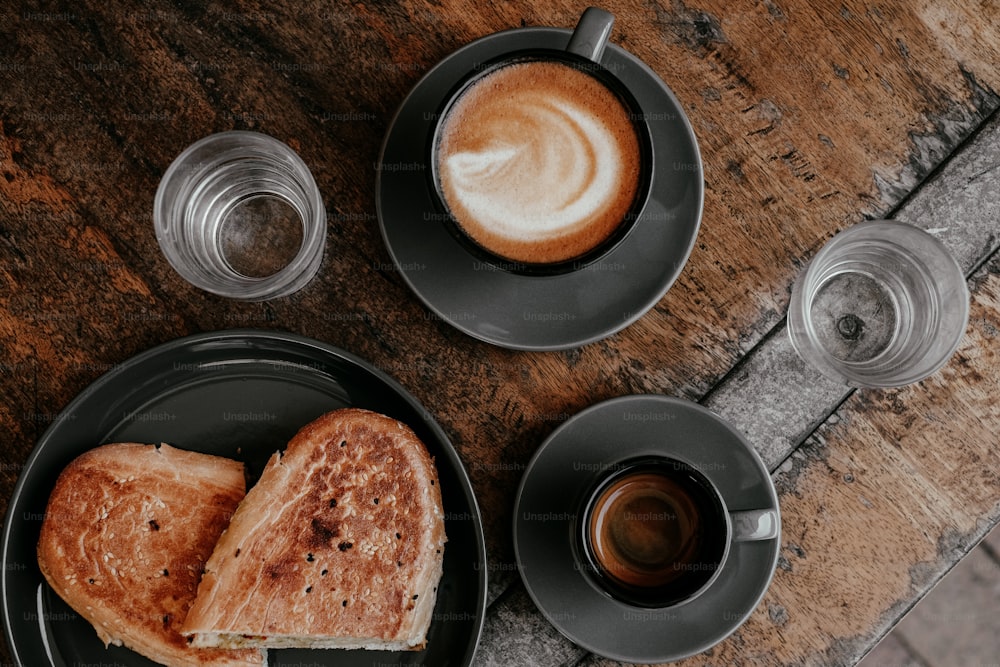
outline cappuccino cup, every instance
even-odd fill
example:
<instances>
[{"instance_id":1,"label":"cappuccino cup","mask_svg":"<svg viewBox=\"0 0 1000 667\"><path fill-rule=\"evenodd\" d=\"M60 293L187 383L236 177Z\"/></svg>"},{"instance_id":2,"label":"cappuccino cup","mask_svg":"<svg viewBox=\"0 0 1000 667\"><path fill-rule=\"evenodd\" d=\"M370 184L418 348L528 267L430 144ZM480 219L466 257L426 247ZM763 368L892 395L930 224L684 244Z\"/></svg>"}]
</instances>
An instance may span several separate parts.
<instances>
[{"instance_id":1,"label":"cappuccino cup","mask_svg":"<svg viewBox=\"0 0 1000 667\"><path fill-rule=\"evenodd\" d=\"M694 465L674 458L656 456L628 460L609 467L609 472L598 479L586 496L576 529L578 558L585 576L607 595L628 605L645 608L667 608L692 600L708 589L720 574L727 560L732 542L771 539L778 535L778 515L774 509L732 511L728 509L722 495L709 478Z\"/></svg>"},{"instance_id":2,"label":"cappuccino cup","mask_svg":"<svg viewBox=\"0 0 1000 667\"><path fill-rule=\"evenodd\" d=\"M645 117L632 94L600 61L615 17L605 11L589 7L582 16L565 50L545 49L520 50L480 64L455 87L437 115L430 148L431 185L439 215L457 240L477 259L517 274L555 275L583 268L610 252L627 237L648 199L652 170L652 141Z\"/></svg>"}]
</instances>

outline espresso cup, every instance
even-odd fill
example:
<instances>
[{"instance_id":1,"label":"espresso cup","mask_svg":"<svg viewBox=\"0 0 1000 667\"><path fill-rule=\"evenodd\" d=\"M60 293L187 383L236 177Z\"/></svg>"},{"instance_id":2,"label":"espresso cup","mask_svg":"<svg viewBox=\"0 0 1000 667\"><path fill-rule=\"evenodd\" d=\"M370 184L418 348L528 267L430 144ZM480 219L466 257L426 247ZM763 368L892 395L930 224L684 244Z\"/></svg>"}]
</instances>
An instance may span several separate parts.
<instances>
[{"instance_id":1,"label":"espresso cup","mask_svg":"<svg viewBox=\"0 0 1000 667\"><path fill-rule=\"evenodd\" d=\"M430 142L429 157L431 185L439 215L455 237L474 257L501 269L527 275L554 275L580 269L602 258L624 240L642 212L648 198L652 173L652 142L645 116L628 88L600 62L615 17L605 11L590 7L584 12L565 50L537 49L515 51L479 65L456 86L439 111Z\"/></svg>"},{"instance_id":2,"label":"espresso cup","mask_svg":"<svg viewBox=\"0 0 1000 667\"><path fill-rule=\"evenodd\" d=\"M642 457L610 466L609 473L600 478L587 495L576 531L582 569L595 585L612 597L629 605L646 608L666 608L692 600L708 589L721 573L734 541L773 539L778 533L778 515L774 509L730 511L718 489L707 476L690 463L667 457Z\"/></svg>"}]
</instances>

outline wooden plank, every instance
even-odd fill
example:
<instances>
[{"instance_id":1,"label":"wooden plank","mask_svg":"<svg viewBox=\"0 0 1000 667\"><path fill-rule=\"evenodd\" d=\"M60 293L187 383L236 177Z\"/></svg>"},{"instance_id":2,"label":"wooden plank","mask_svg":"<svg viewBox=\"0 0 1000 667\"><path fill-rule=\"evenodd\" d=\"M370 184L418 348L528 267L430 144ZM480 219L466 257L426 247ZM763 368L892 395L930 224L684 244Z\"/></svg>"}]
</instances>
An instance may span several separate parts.
<instances>
[{"instance_id":1,"label":"wooden plank","mask_svg":"<svg viewBox=\"0 0 1000 667\"><path fill-rule=\"evenodd\" d=\"M996 612L1000 607L1000 564L981 547L970 552L902 621L888 637L898 636L919 655L932 665L988 665L1000 656L1000 636L996 631Z\"/></svg>"},{"instance_id":2,"label":"wooden plank","mask_svg":"<svg viewBox=\"0 0 1000 667\"><path fill-rule=\"evenodd\" d=\"M587 651L568 641L543 617L538 613L532 601L523 587L517 586L511 589L488 619L475 660L476 667L505 667L513 665L572 665L586 657Z\"/></svg>"},{"instance_id":3,"label":"wooden plank","mask_svg":"<svg viewBox=\"0 0 1000 667\"><path fill-rule=\"evenodd\" d=\"M14 280L21 286L9 307L7 328L19 346L6 348L2 362L12 365L36 359L39 396L20 377L10 388L16 414L55 412L104 366L183 332L245 325L290 329L336 343L394 372L455 436L485 506L508 508L515 478L502 464L523 461L557 422L537 415L570 414L601 398L645 390L699 397L780 318L790 282L804 257L860 211L883 211L902 193L880 194L875 179L894 184L907 167L923 173L995 106L996 69L988 66L1000 41L996 13L985 7L975 18L977 32L969 40L947 41L909 5L872 9L854 2L831 14L806 2L734 5L718 0L700 6L621 3L614 39L650 63L680 96L701 140L708 194L702 236L681 280L649 316L610 340L569 353L532 355L487 348L426 314L391 267L374 224L372 163L390 116L407 88L437 59L477 36L523 23L572 25L577 8L561 2L544 9L514 3L501 10L469 6L445 11L416 0L393 8L243 5L237 11L155 3L141 15L95 5L77 7L67 19L14 13L4 30L5 96L0 103L3 143L11 147L4 193L24 193L2 210ZM202 294L185 285L162 260L149 229L149 212L158 177L179 150L205 133L235 127L267 131L297 148L315 173L331 214L330 248L320 277L299 296L267 304L236 304ZM508 512L489 514L490 552L509 559ZM914 137L935 137L940 155L917 148ZM31 435L17 445L22 456L31 446ZM49 319L24 319L26 308ZM54 281L45 267L61 267Z\"/></svg>"},{"instance_id":4,"label":"wooden plank","mask_svg":"<svg viewBox=\"0 0 1000 667\"><path fill-rule=\"evenodd\" d=\"M783 320L732 372L703 399L704 404L721 414L748 437L771 469L785 459L804 438L852 392L846 385L826 378L803 363L791 346ZM1000 203L994 195L1000 188L1000 118L994 116L922 186L908 197L893 214L894 219L920 227L941 240L968 274L984 260L1000 249Z\"/></svg>"},{"instance_id":5,"label":"wooden plank","mask_svg":"<svg viewBox=\"0 0 1000 667\"><path fill-rule=\"evenodd\" d=\"M974 278L975 294L969 335L953 360L939 376L903 389L858 392L775 473L783 515L782 551L774 581L758 609L736 633L710 651L674 665L853 665L896 621L897 617L942 577L1000 521L1000 408L992 396L1000 381L1000 258L996 258ZM614 663L594 658L583 663L590 667L608 667Z\"/></svg>"},{"instance_id":6,"label":"wooden plank","mask_svg":"<svg viewBox=\"0 0 1000 667\"><path fill-rule=\"evenodd\" d=\"M860 662L857 667L930 667L925 663L921 662L895 634L890 634L877 645L875 649Z\"/></svg>"},{"instance_id":7,"label":"wooden plank","mask_svg":"<svg viewBox=\"0 0 1000 667\"><path fill-rule=\"evenodd\" d=\"M409 0L404 3L338 6L312 1L288 7L247 1L234 8L155 2L136 12L85 2L68 11L4 10L0 28L0 187L0 381L5 400L0 412L11 468L0 471L4 499L37 436L68 401L99 374L137 352L185 333L248 325L296 331L336 344L388 370L439 418L469 466L486 517L491 565L502 573L511 561L510 509L519 471L540 441L565 417L602 398L645 391L699 398L781 319L790 281L806 258L842 225L889 209L997 105L1000 8L949 3L867 5L853 0L829 11L804 0L762 3L626 1L606 5L620 16L612 39L645 59L677 93L701 141L707 190L705 217L698 246L680 280L654 311L626 331L598 344L565 353L512 353L475 342L425 312L393 269L374 219L374 160L392 114L407 91L435 61L476 37L521 24L573 26L580 7L565 0L538 7L526 1L497 5ZM290 298L264 304L231 303L187 287L164 263L151 230L150 210L158 178L179 150L209 132L233 128L265 131L294 146L313 170L330 212L329 246L321 274L306 290Z\"/></svg>"},{"instance_id":8,"label":"wooden plank","mask_svg":"<svg viewBox=\"0 0 1000 667\"><path fill-rule=\"evenodd\" d=\"M791 347L783 321L717 386L701 401L743 431L770 468L775 468L849 397L851 389L818 373L805 365ZM1000 187L1000 156L995 147L1000 144L1000 118L994 117L940 169L904 202L894 214L898 219L930 231L943 241L965 269L970 270L998 250L1000 242L996 220L1000 219L1000 204L993 195ZM497 570L510 570L497 564Z\"/></svg>"}]
</instances>

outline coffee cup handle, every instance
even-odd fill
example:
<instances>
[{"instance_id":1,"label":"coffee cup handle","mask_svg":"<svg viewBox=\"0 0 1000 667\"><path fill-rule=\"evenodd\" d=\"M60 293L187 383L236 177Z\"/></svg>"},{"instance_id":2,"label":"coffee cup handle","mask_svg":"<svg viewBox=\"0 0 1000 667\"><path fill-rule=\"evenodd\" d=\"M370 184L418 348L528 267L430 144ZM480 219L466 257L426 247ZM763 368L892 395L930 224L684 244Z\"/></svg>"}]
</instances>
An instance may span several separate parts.
<instances>
[{"instance_id":1,"label":"coffee cup handle","mask_svg":"<svg viewBox=\"0 0 1000 667\"><path fill-rule=\"evenodd\" d=\"M607 11L594 7L589 7L583 13L571 37L566 50L594 62L599 62L609 39L614 21L614 16Z\"/></svg>"},{"instance_id":2,"label":"coffee cup handle","mask_svg":"<svg viewBox=\"0 0 1000 667\"><path fill-rule=\"evenodd\" d=\"M736 511L730 513L732 524L733 541L754 541L772 539L778 536L780 526L777 511L772 509L756 510Z\"/></svg>"}]
</instances>

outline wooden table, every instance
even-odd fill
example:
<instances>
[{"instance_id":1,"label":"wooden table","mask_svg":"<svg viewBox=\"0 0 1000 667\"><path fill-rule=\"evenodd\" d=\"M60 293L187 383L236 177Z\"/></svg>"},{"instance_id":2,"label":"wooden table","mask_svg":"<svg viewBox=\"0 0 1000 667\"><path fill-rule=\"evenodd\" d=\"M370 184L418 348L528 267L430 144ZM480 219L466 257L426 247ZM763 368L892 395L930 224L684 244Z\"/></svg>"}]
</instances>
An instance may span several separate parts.
<instances>
[{"instance_id":1,"label":"wooden table","mask_svg":"<svg viewBox=\"0 0 1000 667\"><path fill-rule=\"evenodd\" d=\"M568 2L495 4L406 0L396 3L153 3L121 9L93 2L0 9L0 445L0 497L7 498L36 439L70 400L103 372L151 346L193 332L248 326L300 332L353 352L394 376L438 419L461 453L483 509L489 554L490 604L477 664L607 666L560 637L535 610L518 579L510 537L513 497L521 472L538 445L564 418L602 399L636 393L665 394L703 402L743 430L773 472L784 512L781 557L773 584L748 622L718 647L683 664L853 664L1000 519L1000 272L996 153L985 151L1000 133L988 119L1000 102L1000 6L954 0L881 2L614 0L604 5L619 17L611 39L648 63L677 94L698 137L704 162L705 210L697 245L678 281L660 302L636 324L598 343L563 352L516 352L478 342L431 315L408 290L382 245L374 207L375 158L394 111L420 76L446 54L482 35L521 25L573 26L584 5ZM792 280L811 256L838 230L873 217L894 217L930 229L951 248L971 277L972 309L967 337L947 368L921 384L890 391L851 391L804 368L789 347L783 322ZM292 145L314 172L329 213L328 247L319 277L295 296L264 303L230 302L194 289L175 275L158 250L150 218L156 183L179 150L206 134L228 129L262 130Z\"/></svg>"}]
</instances>

